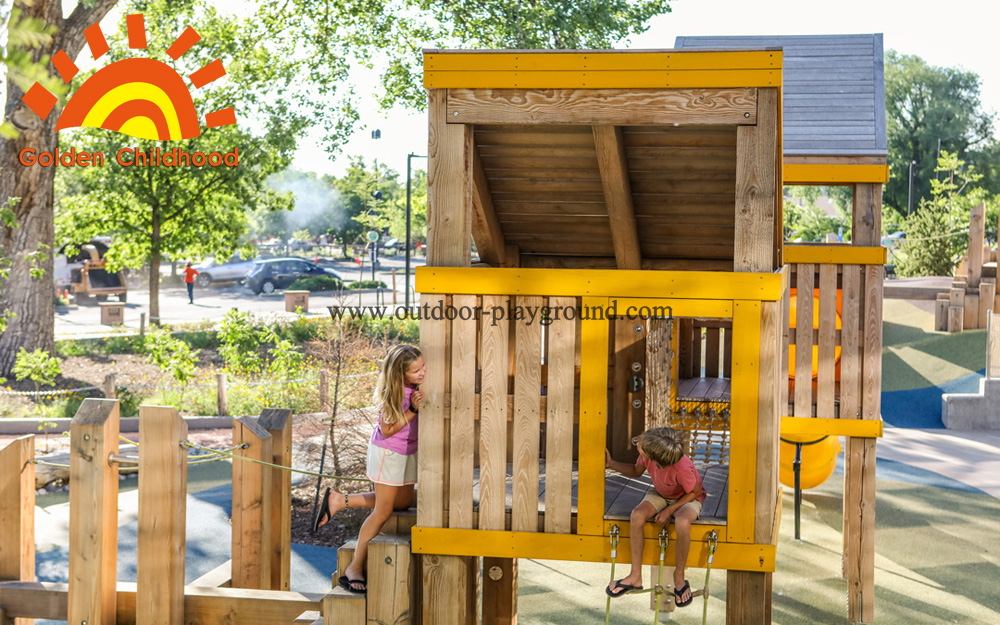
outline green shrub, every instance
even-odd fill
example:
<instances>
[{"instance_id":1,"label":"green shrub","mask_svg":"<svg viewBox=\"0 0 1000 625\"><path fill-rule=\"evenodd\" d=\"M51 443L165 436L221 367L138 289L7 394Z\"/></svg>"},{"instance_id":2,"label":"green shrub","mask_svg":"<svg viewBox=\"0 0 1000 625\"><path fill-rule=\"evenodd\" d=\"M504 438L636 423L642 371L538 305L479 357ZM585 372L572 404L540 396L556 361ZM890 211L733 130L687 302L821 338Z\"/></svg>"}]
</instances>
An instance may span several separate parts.
<instances>
[{"instance_id":1,"label":"green shrub","mask_svg":"<svg viewBox=\"0 0 1000 625\"><path fill-rule=\"evenodd\" d=\"M61 373L61 368L58 358L49 356L48 352L38 348L30 353L22 346L17 353L15 364L12 370L17 380L30 379L34 384L36 394L41 385L52 385ZM40 398L36 395L34 399L37 404Z\"/></svg>"},{"instance_id":2,"label":"green shrub","mask_svg":"<svg viewBox=\"0 0 1000 625\"><path fill-rule=\"evenodd\" d=\"M255 372L261 369L263 361L259 353L261 345L273 339L274 335L270 329L256 325L252 315L232 309L228 312L223 319L218 332L220 343L219 353L226 363L227 367L238 372Z\"/></svg>"},{"instance_id":3,"label":"green shrub","mask_svg":"<svg viewBox=\"0 0 1000 625\"><path fill-rule=\"evenodd\" d=\"M307 290L312 292L319 291L338 291L343 289L343 282L339 279L330 275L318 275L298 279L289 286L289 290Z\"/></svg>"},{"instance_id":4,"label":"green shrub","mask_svg":"<svg viewBox=\"0 0 1000 625\"><path fill-rule=\"evenodd\" d=\"M148 360L162 371L169 374L182 385L188 382L196 373L196 367L198 363L197 355L199 350L192 351L188 344L173 336L166 330L154 330L146 335L145 348Z\"/></svg>"},{"instance_id":5,"label":"green shrub","mask_svg":"<svg viewBox=\"0 0 1000 625\"><path fill-rule=\"evenodd\" d=\"M346 288L354 290L373 288L387 288L387 285L383 282L379 280L361 280L348 284Z\"/></svg>"},{"instance_id":6,"label":"green shrub","mask_svg":"<svg viewBox=\"0 0 1000 625\"><path fill-rule=\"evenodd\" d=\"M320 339L326 336L325 329L329 322L323 318L311 319L303 315L298 315L293 321L286 323L278 323L272 328L273 332L277 338L290 340L294 343L303 343Z\"/></svg>"},{"instance_id":7,"label":"green shrub","mask_svg":"<svg viewBox=\"0 0 1000 625\"><path fill-rule=\"evenodd\" d=\"M401 320L394 317L380 318L367 316L359 317L345 317L344 324L366 336L397 342L405 342L415 344L419 343L419 321L411 318Z\"/></svg>"}]
</instances>

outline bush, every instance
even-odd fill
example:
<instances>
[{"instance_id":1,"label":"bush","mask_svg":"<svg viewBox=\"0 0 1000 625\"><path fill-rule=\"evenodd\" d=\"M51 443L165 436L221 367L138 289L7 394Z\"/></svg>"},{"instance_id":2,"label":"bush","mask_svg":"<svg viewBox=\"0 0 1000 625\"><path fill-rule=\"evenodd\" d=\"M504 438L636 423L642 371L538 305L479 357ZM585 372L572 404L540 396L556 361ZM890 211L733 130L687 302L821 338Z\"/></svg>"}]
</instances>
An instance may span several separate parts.
<instances>
[{"instance_id":1,"label":"bush","mask_svg":"<svg viewBox=\"0 0 1000 625\"><path fill-rule=\"evenodd\" d=\"M346 288L354 290L373 288L387 288L387 285L383 282L379 280L361 280L348 284Z\"/></svg>"},{"instance_id":2,"label":"bush","mask_svg":"<svg viewBox=\"0 0 1000 625\"><path fill-rule=\"evenodd\" d=\"M295 343L302 343L317 340L326 336L325 330L329 322L323 319L310 319L303 315L299 315L292 322L281 324L276 324L273 328L273 332L276 338L289 340Z\"/></svg>"},{"instance_id":3,"label":"bush","mask_svg":"<svg viewBox=\"0 0 1000 625\"><path fill-rule=\"evenodd\" d=\"M307 290L312 292L319 291L338 291L343 289L343 282L339 279L330 275L320 275L318 276L312 276L298 279L289 286L289 290Z\"/></svg>"},{"instance_id":4,"label":"bush","mask_svg":"<svg viewBox=\"0 0 1000 625\"><path fill-rule=\"evenodd\" d=\"M263 361L259 353L260 346L273 338L273 333L270 329L257 326L252 316L234 309L228 312L223 319L218 334L221 345L219 352L226 363L227 367L236 371L244 371L253 372L260 371Z\"/></svg>"},{"instance_id":5,"label":"bush","mask_svg":"<svg viewBox=\"0 0 1000 625\"><path fill-rule=\"evenodd\" d=\"M197 356L198 350L192 351L188 344L173 336L166 330L156 330L146 335L145 350L149 361L161 370L169 374L182 385L195 376L198 360Z\"/></svg>"}]
</instances>

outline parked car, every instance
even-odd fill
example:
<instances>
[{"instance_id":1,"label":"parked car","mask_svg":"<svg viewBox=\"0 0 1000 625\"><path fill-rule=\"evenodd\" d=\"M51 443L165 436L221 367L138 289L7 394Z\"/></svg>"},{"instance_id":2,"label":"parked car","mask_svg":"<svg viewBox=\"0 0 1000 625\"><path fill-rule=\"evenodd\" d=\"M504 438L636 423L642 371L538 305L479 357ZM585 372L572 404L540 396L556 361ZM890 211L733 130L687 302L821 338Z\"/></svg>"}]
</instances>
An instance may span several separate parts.
<instances>
[{"instance_id":1,"label":"parked car","mask_svg":"<svg viewBox=\"0 0 1000 625\"><path fill-rule=\"evenodd\" d=\"M244 260L237 254L224 263L219 263L212 256L194 267L199 271L197 282L200 287L207 287L214 282L238 281L242 283L247 273L253 268L255 263L264 260L264 256L259 256L251 260Z\"/></svg>"},{"instance_id":2,"label":"parked car","mask_svg":"<svg viewBox=\"0 0 1000 625\"><path fill-rule=\"evenodd\" d=\"M256 263L246 276L246 284L254 294L271 293L278 289L286 288L298 279L314 276L325 275L342 280L341 276L333 269L321 267L311 262L295 258L284 257L266 259Z\"/></svg>"}]
</instances>

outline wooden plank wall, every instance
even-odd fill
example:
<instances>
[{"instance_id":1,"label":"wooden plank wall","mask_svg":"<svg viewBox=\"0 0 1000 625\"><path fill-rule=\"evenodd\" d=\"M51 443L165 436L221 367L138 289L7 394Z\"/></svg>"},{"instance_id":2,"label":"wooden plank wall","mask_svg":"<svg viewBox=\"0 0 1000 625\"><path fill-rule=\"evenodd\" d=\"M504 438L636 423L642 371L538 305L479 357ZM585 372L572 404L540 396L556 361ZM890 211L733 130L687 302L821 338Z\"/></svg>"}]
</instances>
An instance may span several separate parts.
<instances>
[{"instance_id":1,"label":"wooden plank wall","mask_svg":"<svg viewBox=\"0 0 1000 625\"><path fill-rule=\"evenodd\" d=\"M26 435L12 441L0 450L0 529L0 580L35 581L35 465L31 462L34 458L35 435ZM31 619L17 618L12 621L13 625L30 625ZM11 620L4 621L0 607L0 623L7 625Z\"/></svg>"}]
</instances>

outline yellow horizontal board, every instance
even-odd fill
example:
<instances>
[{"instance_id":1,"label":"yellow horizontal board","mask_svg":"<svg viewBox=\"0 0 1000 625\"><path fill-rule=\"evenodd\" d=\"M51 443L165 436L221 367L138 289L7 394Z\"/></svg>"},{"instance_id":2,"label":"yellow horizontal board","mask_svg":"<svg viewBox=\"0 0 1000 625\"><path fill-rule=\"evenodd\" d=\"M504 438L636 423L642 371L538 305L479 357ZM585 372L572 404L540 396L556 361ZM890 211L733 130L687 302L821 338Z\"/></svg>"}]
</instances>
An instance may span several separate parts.
<instances>
[{"instance_id":1,"label":"yellow horizontal board","mask_svg":"<svg viewBox=\"0 0 1000 625\"><path fill-rule=\"evenodd\" d=\"M424 51L424 71L471 71L550 71L597 70L612 71L635 70L711 70L778 69L782 68L783 56L782 50L702 51L666 50L662 51L589 51L585 52L539 51L500 52L486 51L464 51L458 52Z\"/></svg>"},{"instance_id":2,"label":"yellow horizontal board","mask_svg":"<svg viewBox=\"0 0 1000 625\"><path fill-rule=\"evenodd\" d=\"M883 247L857 247L849 245L805 245L786 243L784 247L784 263L789 264L805 263L818 264L882 265L886 263L887 257L887 250Z\"/></svg>"},{"instance_id":3,"label":"yellow horizontal board","mask_svg":"<svg viewBox=\"0 0 1000 625\"><path fill-rule=\"evenodd\" d=\"M865 183L885 184L889 179L889 165L853 164L789 164L785 163L782 169L784 184L789 185L849 185Z\"/></svg>"},{"instance_id":4,"label":"yellow horizontal board","mask_svg":"<svg viewBox=\"0 0 1000 625\"><path fill-rule=\"evenodd\" d=\"M459 268L454 267L418 267L416 271L416 290L421 293L498 295L589 296L630 298L657 297L686 299L778 301L781 297L783 276L782 272L770 273L745 273L682 271L540 269Z\"/></svg>"},{"instance_id":5,"label":"yellow horizontal board","mask_svg":"<svg viewBox=\"0 0 1000 625\"><path fill-rule=\"evenodd\" d=\"M731 300L676 299L652 298L617 298L611 297L610 302L625 318L646 319L653 317L698 317L731 318L733 307Z\"/></svg>"},{"instance_id":6,"label":"yellow horizontal board","mask_svg":"<svg viewBox=\"0 0 1000 625\"><path fill-rule=\"evenodd\" d=\"M781 436L788 438L794 436L814 436L819 437L824 435L857 437L862 438L879 438L883 436L883 421L879 419L842 419L791 417L786 417L781 418Z\"/></svg>"},{"instance_id":7,"label":"yellow horizontal board","mask_svg":"<svg viewBox=\"0 0 1000 625\"><path fill-rule=\"evenodd\" d=\"M705 542L712 531L716 531L720 542L726 542L727 525L717 525L698 521L691 525L691 539L696 542ZM608 537L613 527L617 526L622 538L630 537L630 523L626 520L603 520L603 534ZM655 540L661 528L652 523L646 523L643 532L645 538ZM671 544L676 538L675 526L671 523L668 527L668 537Z\"/></svg>"},{"instance_id":8,"label":"yellow horizontal board","mask_svg":"<svg viewBox=\"0 0 1000 625\"><path fill-rule=\"evenodd\" d=\"M741 70L596 70L536 71L502 70L424 71L424 88L518 88L537 89L560 88L619 88L623 89L656 88L725 88L780 87L782 82L782 69L766 70L749 69Z\"/></svg>"},{"instance_id":9,"label":"yellow horizontal board","mask_svg":"<svg viewBox=\"0 0 1000 625\"><path fill-rule=\"evenodd\" d=\"M610 563L611 559L611 546L609 537L582 535L414 527L411 532L412 553L514 558L528 558ZM774 572L776 547L772 545L763 545L728 543L720 541L713 562L714 568L763 572ZM707 542L692 540L687 567L706 568L708 548ZM659 563L659 550L656 540L647 540L644 545L643 564ZM630 562L628 539L622 539L618 546L616 563L625 564ZM672 542L667 550L666 564L674 566L674 550Z\"/></svg>"}]
</instances>

